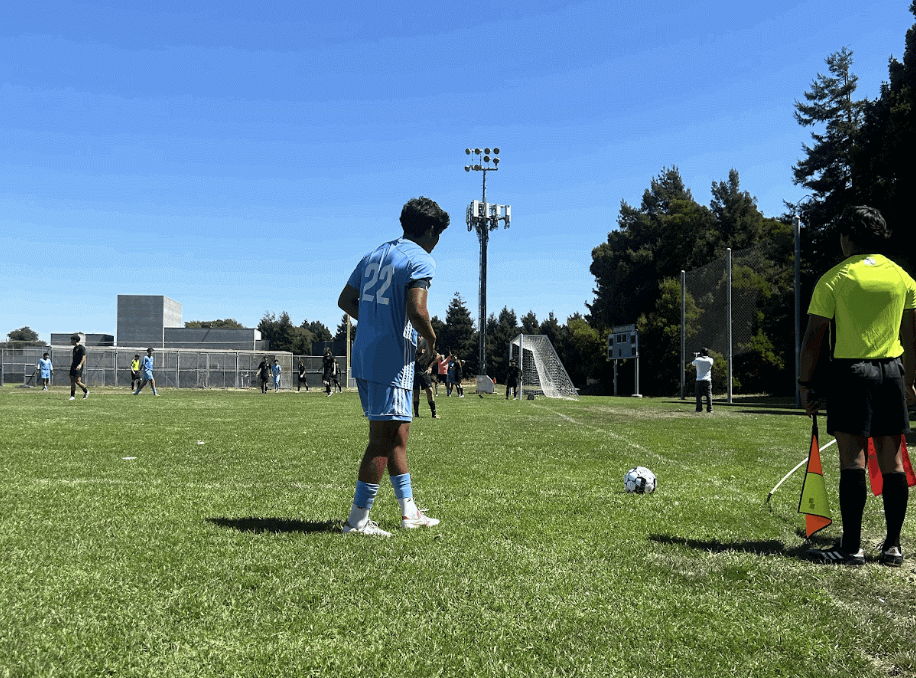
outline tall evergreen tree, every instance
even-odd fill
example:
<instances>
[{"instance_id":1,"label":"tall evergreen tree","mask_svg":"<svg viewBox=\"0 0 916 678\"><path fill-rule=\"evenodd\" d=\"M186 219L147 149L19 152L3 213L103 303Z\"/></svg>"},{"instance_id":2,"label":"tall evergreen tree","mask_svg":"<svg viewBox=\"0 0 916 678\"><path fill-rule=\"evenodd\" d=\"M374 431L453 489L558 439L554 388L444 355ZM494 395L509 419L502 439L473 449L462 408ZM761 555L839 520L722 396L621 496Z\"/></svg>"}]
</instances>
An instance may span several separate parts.
<instances>
[{"instance_id":1,"label":"tall evergreen tree","mask_svg":"<svg viewBox=\"0 0 916 678\"><path fill-rule=\"evenodd\" d=\"M540 334L540 326L535 315L534 311L530 311L521 317L521 331L525 334Z\"/></svg>"},{"instance_id":2,"label":"tall evergreen tree","mask_svg":"<svg viewBox=\"0 0 916 678\"><path fill-rule=\"evenodd\" d=\"M891 58L889 62L889 81L882 86L879 98L866 103L863 124L853 167L853 182L857 192L857 201L880 209L894 232L889 246L894 259L912 271L916 269L916 230L911 226L912 216L911 194L916 182L916 165L913 161L913 151L916 147L916 23L907 30L903 62ZM910 10L916 17L916 2L912 2Z\"/></svg>"},{"instance_id":3,"label":"tall evergreen tree","mask_svg":"<svg viewBox=\"0 0 916 678\"><path fill-rule=\"evenodd\" d=\"M818 268L824 269L826 263L837 260L836 234L833 224L845 207L856 201L853 183L855 151L863 121L865 101L854 99L858 78L852 72L853 52L845 47L826 58L829 74L818 74L808 91L804 93L805 102L795 101L795 119L801 126L816 128L811 134L813 143L804 145L805 157L793 167L794 182L811 191L811 200L799 206L799 213L806 227L806 259L819 262Z\"/></svg>"},{"instance_id":4,"label":"tall evergreen tree","mask_svg":"<svg viewBox=\"0 0 916 678\"><path fill-rule=\"evenodd\" d=\"M465 373L469 375L477 373L478 361L478 339L473 320L464 300L460 294L456 292L447 309L444 329L437 340L439 352L443 354L450 350L466 361Z\"/></svg>"},{"instance_id":5,"label":"tall evergreen tree","mask_svg":"<svg viewBox=\"0 0 916 678\"><path fill-rule=\"evenodd\" d=\"M653 305L659 294L658 279L680 275L679 271L705 262L709 256L708 232L712 230L713 216L709 210L695 202L676 168L665 168L644 193L640 207L635 209L622 200L618 221L618 229L609 233L607 241L592 251L593 261L589 269L596 279L595 300L589 304L589 322L595 328L635 322L640 313Z\"/></svg>"}]
</instances>

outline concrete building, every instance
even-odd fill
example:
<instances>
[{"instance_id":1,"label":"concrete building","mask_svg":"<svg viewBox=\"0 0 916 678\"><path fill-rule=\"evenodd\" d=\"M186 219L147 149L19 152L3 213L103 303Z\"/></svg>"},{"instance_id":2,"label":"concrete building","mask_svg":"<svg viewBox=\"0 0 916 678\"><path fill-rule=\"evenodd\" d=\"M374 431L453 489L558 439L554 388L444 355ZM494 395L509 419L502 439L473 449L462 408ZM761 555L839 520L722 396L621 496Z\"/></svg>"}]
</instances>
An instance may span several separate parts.
<instances>
[{"instance_id":1,"label":"concrete building","mask_svg":"<svg viewBox=\"0 0 916 678\"><path fill-rule=\"evenodd\" d=\"M144 295L117 295L117 341L119 346L165 348L165 328L182 328L182 308L180 303L164 296Z\"/></svg>"},{"instance_id":2,"label":"concrete building","mask_svg":"<svg viewBox=\"0 0 916 678\"><path fill-rule=\"evenodd\" d=\"M114 335L106 334L85 334L77 331L81 338L81 343L85 346L115 346L115 339ZM50 345L63 346L71 345L70 338L74 333L51 333Z\"/></svg>"}]
</instances>

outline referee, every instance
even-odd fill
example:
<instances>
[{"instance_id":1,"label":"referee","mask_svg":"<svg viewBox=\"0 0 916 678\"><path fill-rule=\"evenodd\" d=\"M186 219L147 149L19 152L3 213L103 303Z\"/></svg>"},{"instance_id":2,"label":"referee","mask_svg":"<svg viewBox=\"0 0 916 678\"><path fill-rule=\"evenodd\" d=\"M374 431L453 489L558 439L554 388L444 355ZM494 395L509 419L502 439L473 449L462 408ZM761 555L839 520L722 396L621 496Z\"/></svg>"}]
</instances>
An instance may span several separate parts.
<instances>
[{"instance_id":1,"label":"referee","mask_svg":"<svg viewBox=\"0 0 916 678\"><path fill-rule=\"evenodd\" d=\"M835 324L834 356L830 368L830 390L827 429L837 440L840 462L839 500L843 531L840 541L830 548L809 550L808 555L817 562L862 565L866 561L861 545L862 519L867 496L866 463L868 439L873 437L884 484L883 499L887 531L878 561L886 565L900 567L904 558L900 537L908 503L908 486L902 463L901 436L910 430L907 405L916 403L916 283L904 270L878 252L886 246L890 231L879 211L868 206L849 207L840 219L840 243L845 260L822 276L813 291L800 360L800 397L808 415L817 415L820 403L812 384L818 362L829 359L820 352L832 320Z\"/></svg>"}]
</instances>

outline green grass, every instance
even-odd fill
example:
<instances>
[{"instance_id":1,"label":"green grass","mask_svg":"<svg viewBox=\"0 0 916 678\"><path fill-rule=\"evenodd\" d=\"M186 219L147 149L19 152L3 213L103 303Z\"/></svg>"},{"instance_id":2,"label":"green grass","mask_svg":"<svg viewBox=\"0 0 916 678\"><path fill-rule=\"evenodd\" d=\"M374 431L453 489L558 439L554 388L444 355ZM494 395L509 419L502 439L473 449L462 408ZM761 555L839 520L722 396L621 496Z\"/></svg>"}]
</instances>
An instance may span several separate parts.
<instances>
[{"instance_id":1,"label":"green grass","mask_svg":"<svg viewBox=\"0 0 916 678\"><path fill-rule=\"evenodd\" d=\"M764 504L768 491L807 451L811 421L791 408L767 401L717 405L714 415L694 415L692 402L673 399L585 398L579 403L545 400L509 402L499 397L438 398L441 421L424 416L412 425L409 454L417 503L443 522L432 530L401 532L394 495L386 479L371 516L395 535L390 540L341 535L368 429L355 395L162 390L160 398L106 389L69 403L64 389L50 391L0 388L0 676L916 676L914 561L894 570L870 561L865 568L819 567L804 561L803 517L796 513L801 471ZM646 465L659 475L659 490L652 496L625 495L621 478L634 465ZM829 543L839 534L835 447L823 454L828 488L837 521L816 543ZM869 498L864 532L870 546L884 537L881 500ZM904 527L904 547L915 542L912 518Z\"/></svg>"}]
</instances>

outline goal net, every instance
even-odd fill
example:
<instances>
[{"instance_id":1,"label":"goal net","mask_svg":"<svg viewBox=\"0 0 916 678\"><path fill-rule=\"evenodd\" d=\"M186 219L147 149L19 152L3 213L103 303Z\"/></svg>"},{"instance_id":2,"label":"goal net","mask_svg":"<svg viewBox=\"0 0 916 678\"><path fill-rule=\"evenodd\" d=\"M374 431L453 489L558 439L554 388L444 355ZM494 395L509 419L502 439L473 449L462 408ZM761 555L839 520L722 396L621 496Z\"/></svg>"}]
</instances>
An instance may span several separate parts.
<instances>
[{"instance_id":1,"label":"goal net","mask_svg":"<svg viewBox=\"0 0 916 678\"><path fill-rule=\"evenodd\" d=\"M551 398L559 398L579 400L579 396L547 335L529 335L521 334L510 342L509 358L517 360L521 375L519 387L521 397L540 395Z\"/></svg>"}]
</instances>

